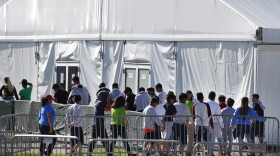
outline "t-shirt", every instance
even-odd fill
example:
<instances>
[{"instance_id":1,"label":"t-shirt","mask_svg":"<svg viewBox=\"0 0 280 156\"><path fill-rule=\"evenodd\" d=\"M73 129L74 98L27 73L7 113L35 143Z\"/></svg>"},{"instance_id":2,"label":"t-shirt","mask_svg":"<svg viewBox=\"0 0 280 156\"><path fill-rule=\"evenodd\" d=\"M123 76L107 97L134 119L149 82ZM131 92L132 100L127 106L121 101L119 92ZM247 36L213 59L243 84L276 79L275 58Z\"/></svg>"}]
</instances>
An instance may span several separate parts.
<instances>
[{"instance_id":1,"label":"t-shirt","mask_svg":"<svg viewBox=\"0 0 280 156\"><path fill-rule=\"evenodd\" d=\"M230 123L232 116L235 112L235 109L231 107L227 107L221 110L221 114L223 119L223 122L225 126L226 127L230 125Z\"/></svg>"},{"instance_id":2,"label":"t-shirt","mask_svg":"<svg viewBox=\"0 0 280 156\"><path fill-rule=\"evenodd\" d=\"M67 118L67 123L70 124L74 125L74 127L82 127L81 119L82 107L78 104L74 103L76 104L71 105L68 109L66 114Z\"/></svg>"},{"instance_id":3,"label":"t-shirt","mask_svg":"<svg viewBox=\"0 0 280 156\"><path fill-rule=\"evenodd\" d=\"M186 106L187 105L189 109L191 114L192 114L192 108L194 104L195 103L191 100L187 100L186 102Z\"/></svg>"},{"instance_id":4,"label":"t-shirt","mask_svg":"<svg viewBox=\"0 0 280 156\"><path fill-rule=\"evenodd\" d=\"M112 119L111 124L120 125L125 126L125 120L124 122L126 113L125 107L120 107L118 108L113 108L111 109L111 113Z\"/></svg>"},{"instance_id":5,"label":"t-shirt","mask_svg":"<svg viewBox=\"0 0 280 156\"><path fill-rule=\"evenodd\" d=\"M41 108L38 115L39 121L38 123L45 126L50 126L48 120L47 114L50 113L51 113L52 125L54 125L55 121L56 111L51 105L47 103L44 107L41 107Z\"/></svg>"},{"instance_id":6,"label":"t-shirt","mask_svg":"<svg viewBox=\"0 0 280 156\"><path fill-rule=\"evenodd\" d=\"M131 111L136 111L136 109L134 105L136 95L134 94L132 94L128 96L126 100L127 104L127 109Z\"/></svg>"},{"instance_id":7,"label":"t-shirt","mask_svg":"<svg viewBox=\"0 0 280 156\"><path fill-rule=\"evenodd\" d=\"M21 96L21 100L31 100L31 96L32 88L30 85L30 87L22 88L24 89L20 90L19 95Z\"/></svg>"},{"instance_id":8,"label":"t-shirt","mask_svg":"<svg viewBox=\"0 0 280 156\"><path fill-rule=\"evenodd\" d=\"M189 116L191 115L187 105L183 103L175 103L174 105L177 111L176 117L174 121L174 123L182 124L186 124L186 117L182 117L185 116ZM190 120L193 118L188 119Z\"/></svg>"},{"instance_id":9,"label":"t-shirt","mask_svg":"<svg viewBox=\"0 0 280 156\"><path fill-rule=\"evenodd\" d=\"M70 93L69 98L75 95L79 95L81 96L81 100L80 105L89 105L89 104L91 100L90 94L89 93L86 87L80 84L78 84L74 86L73 87Z\"/></svg>"},{"instance_id":10,"label":"t-shirt","mask_svg":"<svg viewBox=\"0 0 280 156\"><path fill-rule=\"evenodd\" d=\"M164 104L164 107L166 111L165 114L165 116L172 116L177 113L176 107L172 104L166 103L168 104ZM164 117L166 121L171 122L173 122L173 117Z\"/></svg>"},{"instance_id":11,"label":"t-shirt","mask_svg":"<svg viewBox=\"0 0 280 156\"><path fill-rule=\"evenodd\" d=\"M221 110L227 107L227 106L224 102L220 102L219 105Z\"/></svg>"},{"instance_id":12,"label":"t-shirt","mask_svg":"<svg viewBox=\"0 0 280 156\"><path fill-rule=\"evenodd\" d=\"M95 111L94 113L96 117L96 120L94 118L94 123L97 122L96 123L100 122L104 122L103 115L104 117L104 112L106 105L106 104L102 102L100 100L96 102L95 105Z\"/></svg>"},{"instance_id":13,"label":"t-shirt","mask_svg":"<svg viewBox=\"0 0 280 156\"><path fill-rule=\"evenodd\" d=\"M254 103L253 106L253 108L258 116L263 117L264 117L264 111L258 103ZM263 118L256 118L257 121L263 122L266 120Z\"/></svg>"},{"instance_id":14,"label":"t-shirt","mask_svg":"<svg viewBox=\"0 0 280 156\"><path fill-rule=\"evenodd\" d=\"M69 94L67 91L59 89L54 95L54 97L57 101L57 103L63 104L67 104L67 102Z\"/></svg>"}]
</instances>

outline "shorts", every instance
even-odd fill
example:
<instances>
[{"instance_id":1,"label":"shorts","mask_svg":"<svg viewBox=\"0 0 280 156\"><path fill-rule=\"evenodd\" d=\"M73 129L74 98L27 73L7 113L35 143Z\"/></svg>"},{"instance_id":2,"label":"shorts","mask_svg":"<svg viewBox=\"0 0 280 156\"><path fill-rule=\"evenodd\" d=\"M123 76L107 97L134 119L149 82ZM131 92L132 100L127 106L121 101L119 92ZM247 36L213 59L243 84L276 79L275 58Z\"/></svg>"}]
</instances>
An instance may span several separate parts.
<instances>
[{"instance_id":1,"label":"shorts","mask_svg":"<svg viewBox=\"0 0 280 156\"><path fill-rule=\"evenodd\" d=\"M156 124L155 125L155 139L161 139L161 127Z\"/></svg>"},{"instance_id":2,"label":"shorts","mask_svg":"<svg viewBox=\"0 0 280 156\"><path fill-rule=\"evenodd\" d=\"M82 127L72 127L71 130L70 135L73 136L74 136L78 137L78 140L81 144L82 146L84 141L83 131ZM78 143L76 139L71 139L71 145L74 145Z\"/></svg>"},{"instance_id":3,"label":"shorts","mask_svg":"<svg viewBox=\"0 0 280 156\"><path fill-rule=\"evenodd\" d=\"M203 138L203 141L207 142L208 140L208 130L206 126L196 126L196 133L197 141L200 142L202 141Z\"/></svg>"},{"instance_id":4,"label":"shorts","mask_svg":"<svg viewBox=\"0 0 280 156\"><path fill-rule=\"evenodd\" d=\"M256 121L257 122L253 125L252 130L253 132L251 133L253 133L255 137L264 137L264 131L265 125L264 127L264 122Z\"/></svg>"},{"instance_id":5,"label":"shorts","mask_svg":"<svg viewBox=\"0 0 280 156\"><path fill-rule=\"evenodd\" d=\"M144 135L144 139L156 139L156 135L155 132L149 132L145 134Z\"/></svg>"},{"instance_id":6,"label":"shorts","mask_svg":"<svg viewBox=\"0 0 280 156\"><path fill-rule=\"evenodd\" d=\"M182 124L174 123L173 128L174 135L174 139L180 141L180 143L186 145L187 143L187 129L186 124Z\"/></svg>"},{"instance_id":7,"label":"shorts","mask_svg":"<svg viewBox=\"0 0 280 156\"><path fill-rule=\"evenodd\" d=\"M163 134L163 139L167 140L171 140L172 138L171 139L172 133L172 127L173 123L172 122L168 122L167 120L165 130Z\"/></svg>"}]
</instances>

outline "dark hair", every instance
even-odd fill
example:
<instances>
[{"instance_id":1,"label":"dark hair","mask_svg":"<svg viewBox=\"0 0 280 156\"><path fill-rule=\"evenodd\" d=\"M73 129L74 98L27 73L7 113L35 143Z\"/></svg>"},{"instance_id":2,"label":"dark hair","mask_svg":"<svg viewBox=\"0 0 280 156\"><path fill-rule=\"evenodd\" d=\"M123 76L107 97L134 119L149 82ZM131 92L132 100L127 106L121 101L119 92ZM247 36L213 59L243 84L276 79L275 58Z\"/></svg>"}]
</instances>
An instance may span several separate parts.
<instances>
[{"instance_id":1,"label":"dark hair","mask_svg":"<svg viewBox=\"0 0 280 156\"><path fill-rule=\"evenodd\" d=\"M125 94L129 93L127 92L132 92L132 89L130 87L126 87L124 91Z\"/></svg>"},{"instance_id":2,"label":"dark hair","mask_svg":"<svg viewBox=\"0 0 280 156\"><path fill-rule=\"evenodd\" d=\"M213 91L211 91L208 96L209 99L214 101L216 96L216 93Z\"/></svg>"},{"instance_id":3,"label":"dark hair","mask_svg":"<svg viewBox=\"0 0 280 156\"><path fill-rule=\"evenodd\" d=\"M252 94L252 98L253 97L257 99L259 99L259 95L257 94Z\"/></svg>"},{"instance_id":4,"label":"dark hair","mask_svg":"<svg viewBox=\"0 0 280 156\"><path fill-rule=\"evenodd\" d=\"M192 95L192 91L188 90L187 89L186 94L190 94L191 93Z\"/></svg>"},{"instance_id":5,"label":"dark hair","mask_svg":"<svg viewBox=\"0 0 280 156\"><path fill-rule=\"evenodd\" d=\"M8 81L8 77L5 77L4 80L6 83Z\"/></svg>"},{"instance_id":6,"label":"dark hair","mask_svg":"<svg viewBox=\"0 0 280 156\"><path fill-rule=\"evenodd\" d=\"M59 89L59 85L58 84L54 84L52 87L52 89Z\"/></svg>"},{"instance_id":7,"label":"dark hair","mask_svg":"<svg viewBox=\"0 0 280 156\"><path fill-rule=\"evenodd\" d=\"M98 96L98 100L102 102L103 104L107 105L107 99L109 95L109 92L107 91L102 91L100 92L99 92Z\"/></svg>"},{"instance_id":8,"label":"dark hair","mask_svg":"<svg viewBox=\"0 0 280 156\"><path fill-rule=\"evenodd\" d=\"M80 101L81 100L81 96L79 95L74 95L74 97L73 98L76 103Z\"/></svg>"},{"instance_id":9,"label":"dark hair","mask_svg":"<svg viewBox=\"0 0 280 156\"><path fill-rule=\"evenodd\" d=\"M124 107L125 105L125 98L122 96L118 96L115 100L111 107L114 108Z\"/></svg>"},{"instance_id":10,"label":"dark hair","mask_svg":"<svg viewBox=\"0 0 280 156\"><path fill-rule=\"evenodd\" d=\"M152 97L151 101L151 105L153 103L157 103L158 104L159 102L159 98L155 96L153 97Z\"/></svg>"},{"instance_id":11,"label":"dark hair","mask_svg":"<svg viewBox=\"0 0 280 156\"><path fill-rule=\"evenodd\" d=\"M44 97L42 98L41 99L41 106L43 107L47 104L48 100Z\"/></svg>"},{"instance_id":12,"label":"dark hair","mask_svg":"<svg viewBox=\"0 0 280 156\"><path fill-rule=\"evenodd\" d=\"M79 77L78 76L74 76L72 79L72 81L79 82Z\"/></svg>"},{"instance_id":13,"label":"dark hair","mask_svg":"<svg viewBox=\"0 0 280 156\"><path fill-rule=\"evenodd\" d=\"M224 95L220 95L218 98L219 102L225 102L226 98Z\"/></svg>"},{"instance_id":14,"label":"dark hair","mask_svg":"<svg viewBox=\"0 0 280 156\"><path fill-rule=\"evenodd\" d=\"M171 104L170 103L170 100L173 99L176 101L176 96L173 94L168 94L167 97L167 103Z\"/></svg>"},{"instance_id":15,"label":"dark hair","mask_svg":"<svg viewBox=\"0 0 280 156\"><path fill-rule=\"evenodd\" d=\"M203 102L204 97L202 92L199 92L195 95L197 95L197 99L201 102Z\"/></svg>"},{"instance_id":16,"label":"dark hair","mask_svg":"<svg viewBox=\"0 0 280 156\"><path fill-rule=\"evenodd\" d=\"M241 99L241 103L240 114L242 116L247 116L249 111L249 105L248 107L249 101L248 97L244 97ZM247 117L242 117L242 119L245 119Z\"/></svg>"},{"instance_id":17,"label":"dark hair","mask_svg":"<svg viewBox=\"0 0 280 156\"><path fill-rule=\"evenodd\" d=\"M169 95L175 95L173 91L170 91L166 94Z\"/></svg>"},{"instance_id":18,"label":"dark hair","mask_svg":"<svg viewBox=\"0 0 280 156\"><path fill-rule=\"evenodd\" d=\"M161 83L157 83L155 87L158 88L162 89L162 84Z\"/></svg>"},{"instance_id":19,"label":"dark hair","mask_svg":"<svg viewBox=\"0 0 280 156\"><path fill-rule=\"evenodd\" d=\"M148 88L147 87L147 91L153 91L154 93L155 89L152 87Z\"/></svg>"},{"instance_id":20,"label":"dark hair","mask_svg":"<svg viewBox=\"0 0 280 156\"><path fill-rule=\"evenodd\" d=\"M112 88L118 88L118 84L117 83L113 83L112 86Z\"/></svg>"},{"instance_id":21,"label":"dark hair","mask_svg":"<svg viewBox=\"0 0 280 156\"><path fill-rule=\"evenodd\" d=\"M179 96L179 101L182 103L184 99L187 99L187 95L185 93L181 93Z\"/></svg>"},{"instance_id":22,"label":"dark hair","mask_svg":"<svg viewBox=\"0 0 280 156\"><path fill-rule=\"evenodd\" d=\"M139 92L144 91L145 91L145 88L144 87L140 87L139 90Z\"/></svg>"},{"instance_id":23,"label":"dark hair","mask_svg":"<svg viewBox=\"0 0 280 156\"><path fill-rule=\"evenodd\" d=\"M228 98L227 102L227 106L230 107L232 107L233 106L235 101L231 98Z\"/></svg>"},{"instance_id":24,"label":"dark hair","mask_svg":"<svg viewBox=\"0 0 280 156\"><path fill-rule=\"evenodd\" d=\"M106 85L103 81L101 84L100 82L99 88L106 87Z\"/></svg>"}]
</instances>

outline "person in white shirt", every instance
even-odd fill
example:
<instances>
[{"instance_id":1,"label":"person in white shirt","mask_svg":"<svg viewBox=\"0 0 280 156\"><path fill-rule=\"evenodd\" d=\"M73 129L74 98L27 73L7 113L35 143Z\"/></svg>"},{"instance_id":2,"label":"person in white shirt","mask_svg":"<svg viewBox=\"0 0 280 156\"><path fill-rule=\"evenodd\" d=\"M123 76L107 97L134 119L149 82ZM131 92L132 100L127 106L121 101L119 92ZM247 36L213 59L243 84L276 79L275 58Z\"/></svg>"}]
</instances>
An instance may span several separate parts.
<instances>
[{"instance_id":1,"label":"person in white shirt","mask_svg":"<svg viewBox=\"0 0 280 156\"><path fill-rule=\"evenodd\" d=\"M144 115L143 123L143 127L144 139L161 139L157 137L160 136L156 133L159 131L155 128L157 127L161 127L162 123L162 122L158 116L157 115L155 108L157 107L158 103L158 98L154 97L151 99L151 103L143 110L143 117ZM148 150L149 152L152 148L157 147L157 150L160 151L161 149L159 144L157 143L151 143L152 145ZM147 146L148 142L145 142L144 147L145 149Z\"/></svg>"},{"instance_id":2,"label":"person in white shirt","mask_svg":"<svg viewBox=\"0 0 280 156\"><path fill-rule=\"evenodd\" d=\"M68 102L68 103L73 104L73 100L72 99L74 95L79 95L81 96L81 100L80 105L89 105L89 104L91 100L90 94L89 93L86 87L80 84L79 78L78 76L74 76L72 79L73 83L73 86L71 91L69 95Z\"/></svg>"},{"instance_id":3,"label":"person in white shirt","mask_svg":"<svg viewBox=\"0 0 280 156\"><path fill-rule=\"evenodd\" d=\"M71 105L68 109L66 116L67 118L67 125L71 130L70 135L73 136L77 136L79 139L80 144L83 144L84 141L83 132L81 121L81 119L80 117L82 112L82 108L80 104L81 100L81 96L79 95L75 95L74 98L75 104ZM71 139L71 150L73 154L78 148L78 144L77 140L73 139Z\"/></svg>"},{"instance_id":4,"label":"person in white shirt","mask_svg":"<svg viewBox=\"0 0 280 156\"><path fill-rule=\"evenodd\" d=\"M216 138L220 144L220 150L222 150L222 132L221 134L223 127L223 120L221 116L221 110L219 104L216 102L215 101L216 93L213 91L211 91L208 96L209 100L207 103L208 103L211 109L211 114L214 115L212 118L213 120L213 129L210 128L210 142L214 143L215 141ZM210 144L209 147L209 155L214 155L214 144ZM216 114L218 116L215 116Z\"/></svg>"},{"instance_id":5,"label":"person in white shirt","mask_svg":"<svg viewBox=\"0 0 280 156\"><path fill-rule=\"evenodd\" d=\"M138 95L135 98L135 102L136 110L139 112L143 112L144 108L148 106L150 103L151 99L150 95L146 92L145 93L145 88L141 87L140 86L139 91Z\"/></svg>"},{"instance_id":6,"label":"person in white shirt","mask_svg":"<svg viewBox=\"0 0 280 156\"><path fill-rule=\"evenodd\" d=\"M157 95L159 98L159 104L163 104L167 97L167 94L163 91L162 86L163 85L159 83L155 86L157 93L158 91L158 95Z\"/></svg>"},{"instance_id":7,"label":"person in white shirt","mask_svg":"<svg viewBox=\"0 0 280 156\"><path fill-rule=\"evenodd\" d=\"M187 95L185 93L181 93L179 96L179 102L174 104L175 107L177 111L175 119L173 123L173 127L174 129L173 131L174 135L174 139L180 141L180 145L179 149L181 154L183 154L184 148L184 147L187 143L187 128L188 124L193 124L192 123L192 119L188 106L185 104L187 99ZM188 120L188 123L187 122Z\"/></svg>"}]
</instances>

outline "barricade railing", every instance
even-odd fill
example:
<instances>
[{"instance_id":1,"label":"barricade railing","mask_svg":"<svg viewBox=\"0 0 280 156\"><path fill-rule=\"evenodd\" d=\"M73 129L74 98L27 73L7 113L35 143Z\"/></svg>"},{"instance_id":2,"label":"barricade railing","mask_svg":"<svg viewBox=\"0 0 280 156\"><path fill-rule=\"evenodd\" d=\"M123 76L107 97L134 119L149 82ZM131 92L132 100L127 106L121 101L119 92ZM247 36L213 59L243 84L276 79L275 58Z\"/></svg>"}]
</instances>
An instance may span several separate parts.
<instances>
[{"instance_id":1,"label":"barricade railing","mask_svg":"<svg viewBox=\"0 0 280 156\"><path fill-rule=\"evenodd\" d=\"M217 153L214 154L219 155L228 155L226 156L233 155L237 155L241 156L246 155L251 155L249 156L257 155L258 152L260 156L264 155L271 156L279 156L280 154L280 144L264 144L246 143L240 143L234 142L232 143L228 143L226 144L232 146L230 153L218 153L220 152L219 149L216 149ZM208 150L204 149L203 148L203 147L211 145L216 146L221 145L218 143L203 142L195 144L195 145L193 149L193 155L207 156L209 154Z\"/></svg>"},{"instance_id":2,"label":"barricade railing","mask_svg":"<svg viewBox=\"0 0 280 156\"><path fill-rule=\"evenodd\" d=\"M81 144L76 136L72 136L52 135L44 135L24 134L17 134L19 135L15 135L12 139L11 146L11 151L10 155L51 155L51 153L54 153L62 155L69 154L77 155L81 155L82 151L82 147ZM64 146L55 145L58 140L65 142ZM70 145L72 146L67 146L67 142L72 142L74 143Z\"/></svg>"},{"instance_id":3,"label":"barricade railing","mask_svg":"<svg viewBox=\"0 0 280 156\"><path fill-rule=\"evenodd\" d=\"M119 155L128 154L128 156L141 155L157 155L167 153L175 155L179 154L180 151L176 149L175 147L173 151L165 151L161 149L163 144L165 143L174 144L176 147L180 142L176 140L172 140L152 139L123 139L119 138L115 139L105 138L94 138L96 139L91 139L87 147L87 152L83 152L82 154L87 154L88 156L93 155ZM157 147L151 147L154 149L150 150L148 149L153 145L160 145ZM139 148L139 145L143 145L146 144L148 146ZM117 147L115 144L117 141ZM99 146L101 145L102 147Z\"/></svg>"},{"instance_id":4,"label":"barricade railing","mask_svg":"<svg viewBox=\"0 0 280 156\"><path fill-rule=\"evenodd\" d=\"M239 149L236 151L242 151L242 144L247 143L257 146L262 147L258 144L264 144L268 147L271 145L278 144L279 136L279 122L277 118L273 117L244 116L235 116L233 119L233 115L212 115L209 119L209 124L212 119L213 123L213 127L209 127L209 131L205 145L208 145L208 153L212 156L214 152L225 153L230 153L233 148ZM234 145L238 145L238 147L233 146L233 143L235 143ZM262 153L266 153L265 149ZM249 148L250 150L253 148Z\"/></svg>"},{"instance_id":5,"label":"barricade railing","mask_svg":"<svg viewBox=\"0 0 280 156\"><path fill-rule=\"evenodd\" d=\"M7 151L6 147L7 149L7 145L6 138L2 135L0 135L0 155L4 155L5 156L6 154L6 149Z\"/></svg>"}]
</instances>

